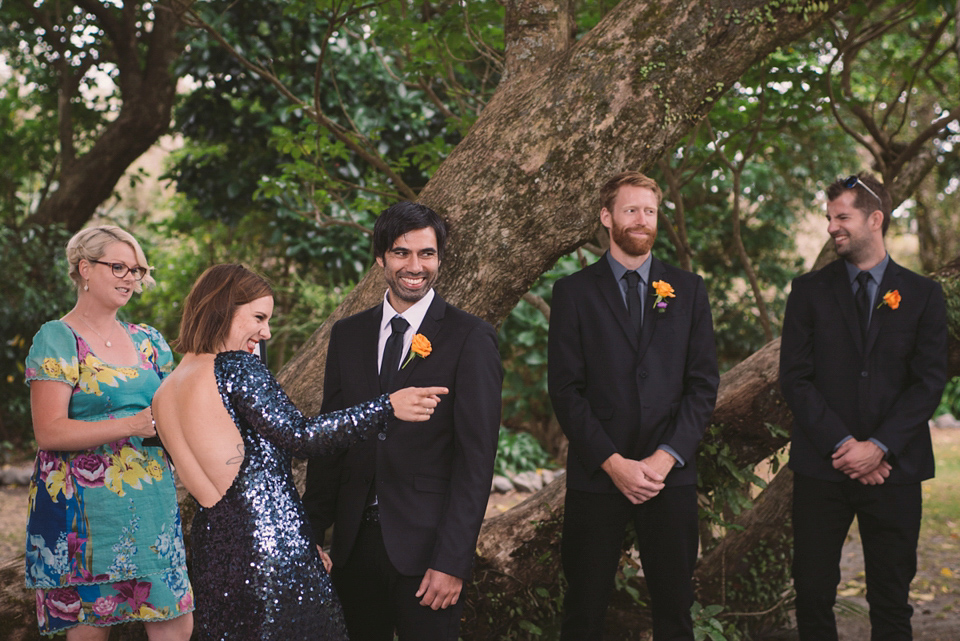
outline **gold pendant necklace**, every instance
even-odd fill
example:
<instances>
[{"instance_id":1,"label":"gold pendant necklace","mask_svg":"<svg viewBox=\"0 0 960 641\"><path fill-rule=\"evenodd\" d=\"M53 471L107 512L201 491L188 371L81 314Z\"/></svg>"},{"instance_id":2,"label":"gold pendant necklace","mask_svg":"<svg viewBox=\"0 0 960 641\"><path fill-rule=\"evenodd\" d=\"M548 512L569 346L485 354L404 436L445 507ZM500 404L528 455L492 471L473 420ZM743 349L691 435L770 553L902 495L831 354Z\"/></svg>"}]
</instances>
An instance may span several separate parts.
<instances>
[{"instance_id":1,"label":"gold pendant necklace","mask_svg":"<svg viewBox=\"0 0 960 641\"><path fill-rule=\"evenodd\" d=\"M86 321L82 314L78 314L84 324L96 334L105 343L106 347L111 348L112 344L110 340L106 338ZM116 319L115 319L111 330L109 335L111 338L113 334L117 325Z\"/></svg>"}]
</instances>

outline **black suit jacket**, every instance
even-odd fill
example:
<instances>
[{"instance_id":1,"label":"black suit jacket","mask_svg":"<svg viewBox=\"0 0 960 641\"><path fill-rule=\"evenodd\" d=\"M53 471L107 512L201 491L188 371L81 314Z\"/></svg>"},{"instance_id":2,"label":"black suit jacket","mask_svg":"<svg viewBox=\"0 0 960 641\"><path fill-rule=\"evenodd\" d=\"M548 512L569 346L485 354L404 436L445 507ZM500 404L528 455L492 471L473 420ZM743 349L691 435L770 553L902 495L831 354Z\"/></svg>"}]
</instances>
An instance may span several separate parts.
<instances>
[{"instance_id":1,"label":"black suit jacket","mask_svg":"<svg viewBox=\"0 0 960 641\"><path fill-rule=\"evenodd\" d=\"M780 364L780 386L794 417L790 465L795 472L818 479L840 481L848 477L833 468L831 456L839 442L849 436L861 441L873 437L890 449L887 458L892 467L887 483L915 483L934 476L934 463L928 421L938 404L946 381L947 359L947 334L945 301L940 285L890 261L879 286L866 341L862 340L854 297L843 259L794 279L783 323ZM897 290L903 299L896 310L881 302L884 294Z\"/></svg>"},{"instance_id":2,"label":"black suit jacket","mask_svg":"<svg viewBox=\"0 0 960 641\"><path fill-rule=\"evenodd\" d=\"M479 531L488 501L499 434L502 374L496 334L491 325L446 303L436 295L418 331L430 340L433 352L426 358L416 357L393 377L394 390L410 386L444 386L450 389L427 422L408 423L392 418L384 435L356 445L334 458L313 458L309 463L304 503L317 540L322 543L325 530L335 522L331 553L335 566L344 564L352 551L374 473L384 542L391 562L402 575L422 575L430 568L462 578L469 577ZM377 345L383 304L337 322L332 329L325 373L323 412L345 408L379 396Z\"/></svg>"},{"instance_id":3,"label":"black suit jacket","mask_svg":"<svg viewBox=\"0 0 960 641\"><path fill-rule=\"evenodd\" d=\"M555 413L570 442L567 476L568 488L601 493L615 493L619 491L600 465L615 452L635 460L651 455L661 445L668 445L684 459L686 466L673 469L665 481L669 487L696 483L695 452L714 408L719 380L711 315L702 277L673 267L653 257L641 333L637 337L606 255L592 265L554 284L548 347L549 390ZM654 309L655 293L652 283L661 280L670 284L676 293L662 313Z\"/></svg>"}]
</instances>

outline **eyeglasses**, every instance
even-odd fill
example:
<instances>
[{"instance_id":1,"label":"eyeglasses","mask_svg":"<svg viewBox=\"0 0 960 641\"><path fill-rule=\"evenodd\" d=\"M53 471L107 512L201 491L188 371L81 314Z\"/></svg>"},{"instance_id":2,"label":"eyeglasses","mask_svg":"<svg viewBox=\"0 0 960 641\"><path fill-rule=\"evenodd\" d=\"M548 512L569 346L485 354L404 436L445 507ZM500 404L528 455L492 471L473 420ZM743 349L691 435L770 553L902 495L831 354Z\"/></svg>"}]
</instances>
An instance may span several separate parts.
<instances>
[{"instance_id":1,"label":"eyeglasses","mask_svg":"<svg viewBox=\"0 0 960 641\"><path fill-rule=\"evenodd\" d=\"M869 193L875 197L880 205L881 211L883 206L880 197L869 187L862 181L861 181L857 175L850 175L842 184L845 189L852 189L858 185L864 188Z\"/></svg>"},{"instance_id":2,"label":"eyeglasses","mask_svg":"<svg viewBox=\"0 0 960 641\"><path fill-rule=\"evenodd\" d=\"M107 262L96 260L90 260L89 262L105 265L111 268L112 273L116 278L121 279L125 277L128 273L133 275L134 279L138 281L142 280L148 270L145 268L137 266L135 267L127 267L125 264L117 262Z\"/></svg>"}]
</instances>

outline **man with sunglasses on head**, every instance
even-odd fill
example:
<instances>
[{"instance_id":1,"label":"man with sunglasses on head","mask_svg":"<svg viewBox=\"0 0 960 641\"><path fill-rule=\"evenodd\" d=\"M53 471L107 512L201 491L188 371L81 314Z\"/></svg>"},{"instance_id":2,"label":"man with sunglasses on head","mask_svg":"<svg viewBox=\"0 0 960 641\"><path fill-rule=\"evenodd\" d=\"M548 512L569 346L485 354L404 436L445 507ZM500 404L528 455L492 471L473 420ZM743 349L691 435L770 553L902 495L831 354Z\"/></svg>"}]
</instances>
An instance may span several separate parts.
<instances>
[{"instance_id":1,"label":"man with sunglasses on head","mask_svg":"<svg viewBox=\"0 0 960 641\"><path fill-rule=\"evenodd\" d=\"M946 308L941 286L894 263L883 245L892 209L890 196L882 184L863 173L836 181L827 189L827 222L839 259L793 281L783 323L780 368L780 386L794 417L789 465L794 473L793 516L794 538L793 575L796 593L796 617L801 641L828 641L838 639L833 609L840 577L839 563L842 547L853 518L857 518L864 554L872 641L912 639L908 589L916 570L916 553L921 517L921 482L934 476L934 461L928 421L937 406L946 382L947 358Z\"/></svg>"}]
</instances>

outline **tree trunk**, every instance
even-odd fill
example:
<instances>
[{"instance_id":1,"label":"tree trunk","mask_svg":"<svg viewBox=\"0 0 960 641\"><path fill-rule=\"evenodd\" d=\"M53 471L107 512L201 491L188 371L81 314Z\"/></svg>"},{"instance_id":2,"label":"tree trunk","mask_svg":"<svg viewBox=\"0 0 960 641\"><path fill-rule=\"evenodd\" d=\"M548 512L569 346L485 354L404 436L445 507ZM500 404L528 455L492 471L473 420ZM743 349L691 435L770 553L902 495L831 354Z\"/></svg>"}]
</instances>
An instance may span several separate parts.
<instances>
[{"instance_id":1,"label":"tree trunk","mask_svg":"<svg viewBox=\"0 0 960 641\"><path fill-rule=\"evenodd\" d=\"M810 11L795 12L792 5L776 7L762 0L733 0L720 6L671 0L624 0L585 36L564 51L542 46L507 58L524 62L515 80L502 83L468 135L446 159L420 194L420 201L438 211L452 227L437 289L449 302L498 325L538 277L560 257L592 238L598 225L597 187L606 177L625 168L645 169L680 139L708 112L715 99L761 56L809 31L814 25L850 3L846 0L810 5ZM295 402L307 413L319 411L326 349L332 322L377 304L385 287L381 274L370 271L280 373L280 380ZM518 0L510 4L515 12L531 8ZM535 22L517 18L515 25L537 28ZM560 34L558 18L546 30ZM524 40L511 32L506 41L516 43Z\"/></svg>"},{"instance_id":2,"label":"tree trunk","mask_svg":"<svg viewBox=\"0 0 960 641\"><path fill-rule=\"evenodd\" d=\"M49 197L42 200L27 222L45 225L62 223L72 232L78 231L89 221L97 209L113 192L116 185L131 164L169 130L178 79L174 71L174 62L184 46L177 36L181 23L172 3L167 0L155 4L152 23L148 29L136 19L137 3L127 3L120 8L90 4L84 9L97 14L97 24L111 45L102 51L116 67L116 81L119 87L120 107L116 117L106 125L90 149L77 156L77 151L87 143L78 137L83 129L73 122L72 103L78 99L79 78L75 77L72 67L66 64L58 71L60 168L56 180L57 188ZM37 6L41 24L54 25L61 17L59 4L55 8ZM58 29L50 29L49 39L55 40Z\"/></svg>"}]
</instances>

